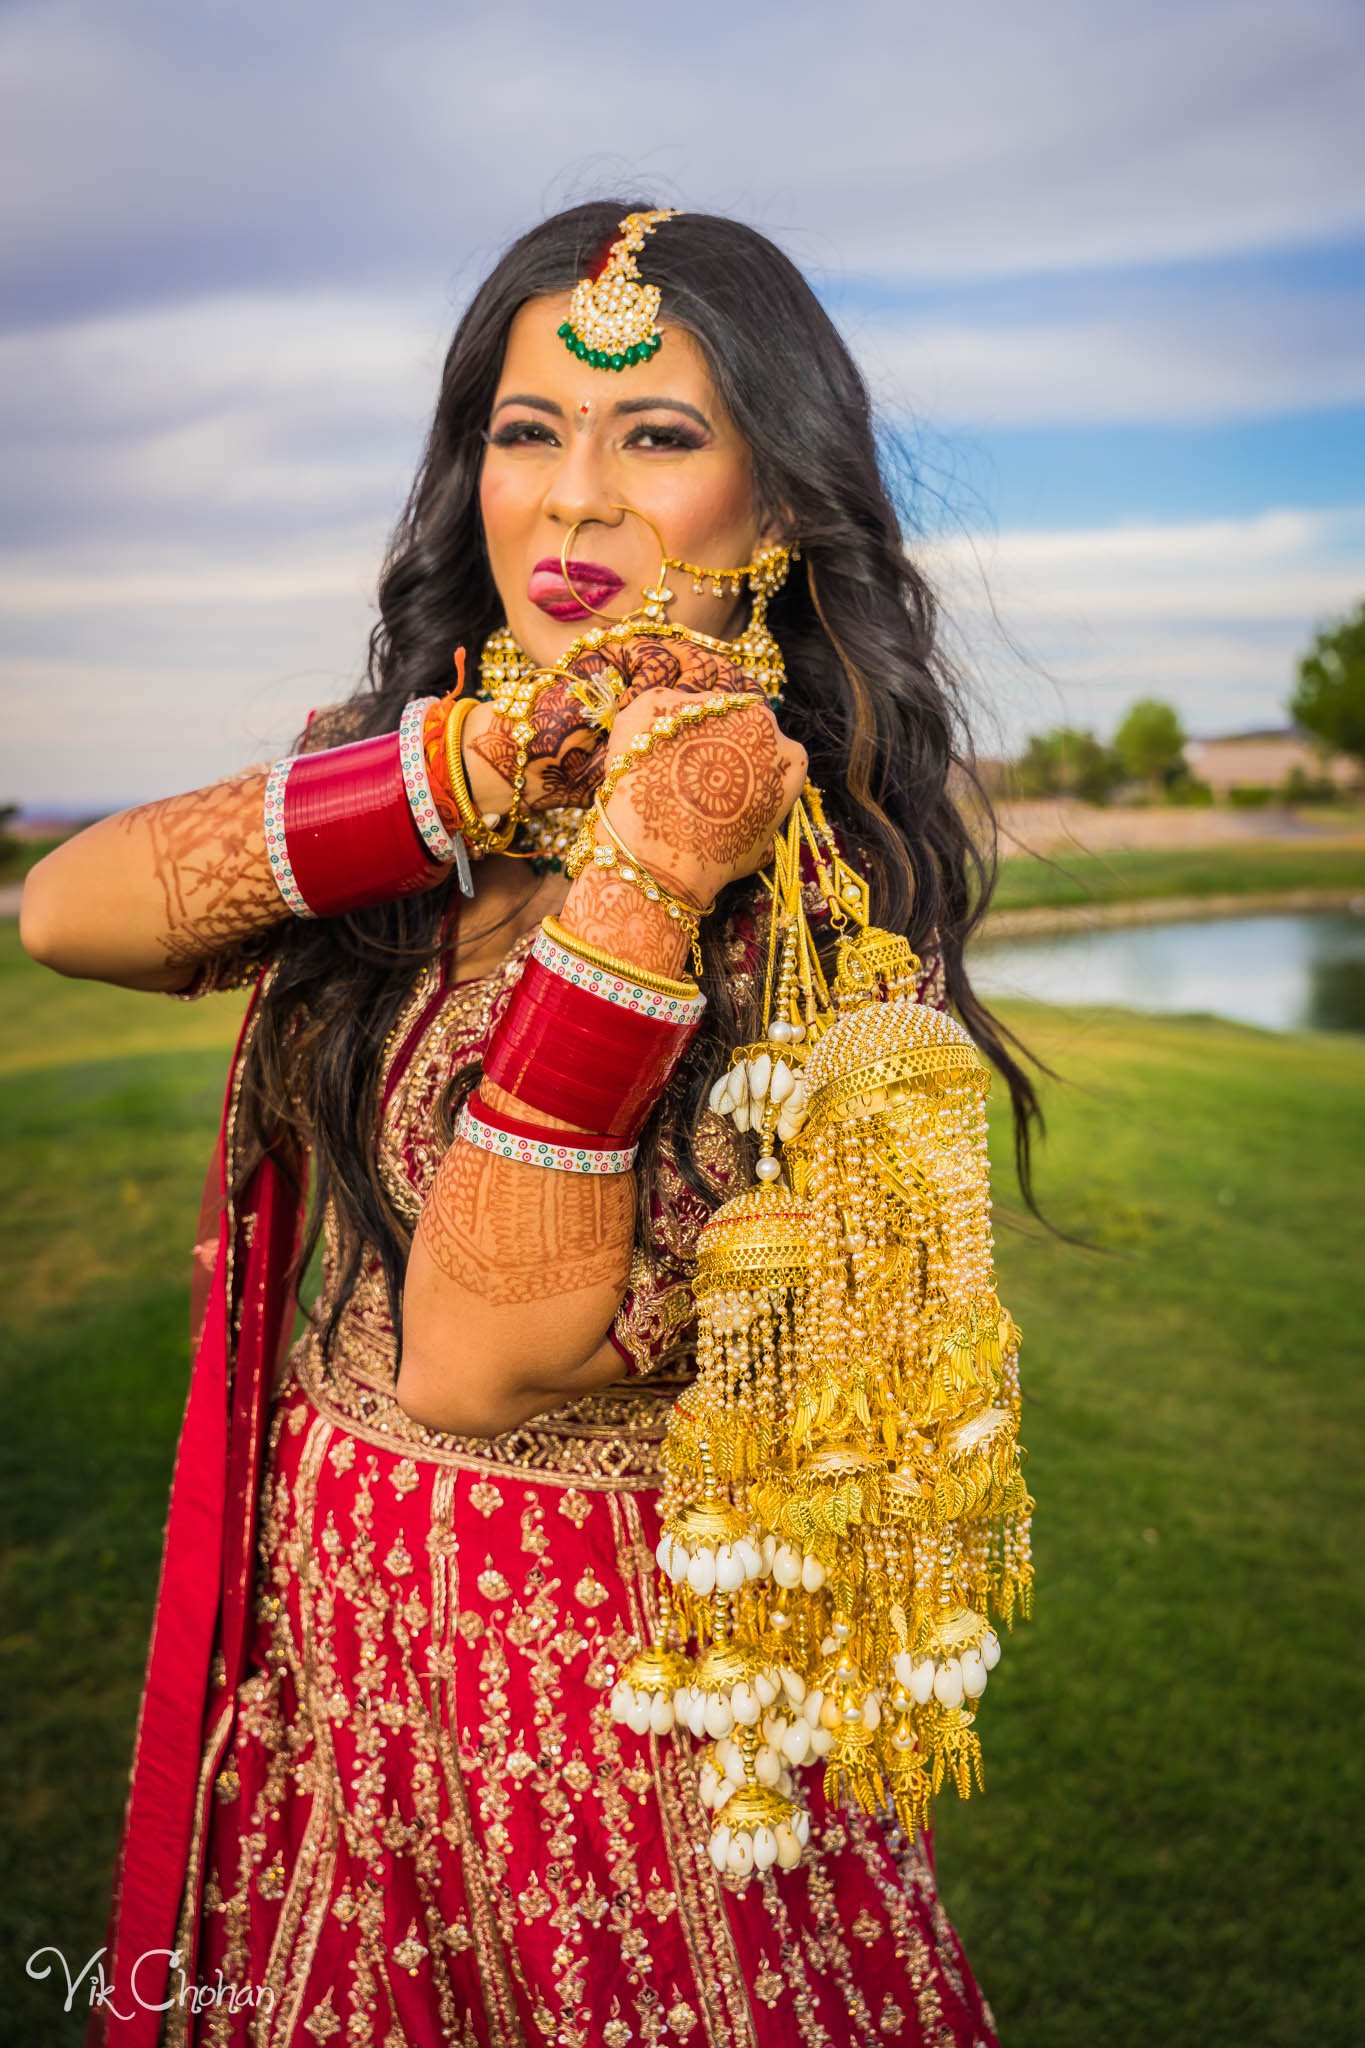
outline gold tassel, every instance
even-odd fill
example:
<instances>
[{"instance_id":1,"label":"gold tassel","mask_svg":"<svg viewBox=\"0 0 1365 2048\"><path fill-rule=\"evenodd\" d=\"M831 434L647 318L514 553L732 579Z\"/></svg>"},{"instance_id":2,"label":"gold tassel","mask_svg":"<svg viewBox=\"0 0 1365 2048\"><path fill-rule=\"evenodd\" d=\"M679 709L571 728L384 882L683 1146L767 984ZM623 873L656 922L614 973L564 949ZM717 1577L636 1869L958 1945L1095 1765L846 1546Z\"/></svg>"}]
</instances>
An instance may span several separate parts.
<instances>
[{"instance_id":1,"label":"gold tassel","mask_svg":"<svg viewBox=\"0 0 1365 2048\"><path fill-rule=\"evenodd\" d=\"M1018 1330L996 1295L984 1113L990 1073L959 1023L912 1000L918 963L904 939L869 926L867 886L839 857L810 787L775 846L763 1041L739 1048L712 1095L712 1107L758 1137L757 1184L718 1209L701 1234L694 1288L698 1306L698 1376L674 1408L664 1452L668 1480L659 1553L667 1611L659 1641L625 1667L612 1705L619 1718L657 1729L669 1716L709 1741L702 1792L713 1811L712 1860L734 1878L796 1862L810 1834L800 1788L803 1769L822 1764L829 1799L895 1814L908 1833L926 1824L932 1799L949 1783L962 1798L983 1783L976 1710L1001 1649L994 1625L1031 1610L1030 1512L1019 1439ZM834 983L826 985L805 911L805 853L840 939ZM669 1645L693 1642L694 1663Z\"/></svg>"}]
</instances>

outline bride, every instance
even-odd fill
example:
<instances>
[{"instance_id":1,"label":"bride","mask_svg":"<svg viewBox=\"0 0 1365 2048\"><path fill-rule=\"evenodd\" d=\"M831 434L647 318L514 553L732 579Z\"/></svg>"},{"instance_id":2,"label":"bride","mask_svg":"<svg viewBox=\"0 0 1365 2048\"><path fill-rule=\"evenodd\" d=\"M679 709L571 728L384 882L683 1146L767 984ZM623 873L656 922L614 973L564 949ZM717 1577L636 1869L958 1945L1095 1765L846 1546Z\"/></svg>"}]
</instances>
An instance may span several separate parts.
<instances>
[{"instance_id":1,"label":"bride","mask_svg":"<svg viewBox=\"0 0 1365 2048\"><path fill-rule=\"evenodd\" d=\"M954 1010L1008 1082L1026 1166L1033 1091L964 973L963 949L989 888L947 784L966 746L927 586L904 551L858 370L806 282L772 243L731 219L580 205L533 228L493 267L451 341L425 454L384 565L366 685L313 720L286 761L100 821L33 870L21 914L26 948L56 971L184 997L250 985L196 1257L197 1334L116 1878L94 2044L607 2044L994 2043L992 2019L938 1898L928 1834L827 1803L811 1773L809 1840L717 1868L694 1743L613 1717L616 1675L656 1619L661 1445L670 1405L694 1373L694 1245L711 1210L746 1180L747 1141L707 1105L761 968L769 898L759 870L810 772L845 860L868 881L877 922L913 943L921 1003ZM294 1337L294 1291L319 1239L322 1281Z\"/></svg>"}]
</instances>

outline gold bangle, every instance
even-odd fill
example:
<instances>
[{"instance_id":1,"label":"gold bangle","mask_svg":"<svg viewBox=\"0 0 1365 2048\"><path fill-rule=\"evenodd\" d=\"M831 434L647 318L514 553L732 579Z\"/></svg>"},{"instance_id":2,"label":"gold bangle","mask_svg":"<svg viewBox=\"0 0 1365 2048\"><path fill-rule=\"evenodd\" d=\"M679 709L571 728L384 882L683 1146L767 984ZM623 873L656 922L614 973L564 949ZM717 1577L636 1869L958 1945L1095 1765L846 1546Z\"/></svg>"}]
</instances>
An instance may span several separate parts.
<instances>
[{"instance_id":1,"label":"gold bangle","mask_svg":"<svg viewBox=\"0 0 1365 2048\"><path fill-rule=\"evenodd\" d=\"M674 896L632 855L620 856L614 846L594 843L590 865L614 874L621 880L638 891L644 899L663 912L683 930L689 942L697 972L701 971L699 953L699 913Z\"/></svg>"},{"instance_id":2,"label":"gold bangle","mask_svg":"<svg viewBox=\"0 0 1365 2048\"><path fill-rule=\"evenodd\" d=\"M465 773L462 756L462 738L464 727L478 700L471 698L456 701L448 715L445 732L445 746L448 777L462 833L472 851L482 855L503 852L515 834L516 821L515 803L502 830L492 827L475 808Z\"/></svg>"},{"instance_id":3,"label":"gold bangle","mask_svg":"<svg viewBox=\"0 0 1365 2048\"><path fill-rule=\"evenodd\" d=\"M619 856L639 868L669 901L676 902L692 916L698 918L709 915L714 909L714 900L705 906L692 903L678 892L667 888L626 844L599 804L594 803L592 816L604 829Z\"/></svg>"},{"instance_id":4,"label":"gold bangle","mask_svg":"<svg viewBox=\"0 0 1365 2048\"><path fill-rule=\"evenodd\" d=\"M695 981L675 979L661 975L603 951L569 930L554 916L548 915L542 919L542 928L550 939L587 964L633 981L649 991L680 1000L694 1000L700 991Z\"/></svg>"},{"instance_id":5,"label":"gold bangle","mask_svg":"<svg viewBox=\"0 0 1365 2048\"><path fill-rule=\"evenodd\" d=\"M566 872L570 880L576 880L590 864L617 872L624 881L638 887L647 898L667 909L670 916L688 926L695 925L700 916L708 914L713 905L703 908L687 901L668 888L624 842L595 802L588 812L578 838L566 859ZM604 845L596 838L595 827L599 822L605 828L610 844Z\"/></svg>"}]
</instances>

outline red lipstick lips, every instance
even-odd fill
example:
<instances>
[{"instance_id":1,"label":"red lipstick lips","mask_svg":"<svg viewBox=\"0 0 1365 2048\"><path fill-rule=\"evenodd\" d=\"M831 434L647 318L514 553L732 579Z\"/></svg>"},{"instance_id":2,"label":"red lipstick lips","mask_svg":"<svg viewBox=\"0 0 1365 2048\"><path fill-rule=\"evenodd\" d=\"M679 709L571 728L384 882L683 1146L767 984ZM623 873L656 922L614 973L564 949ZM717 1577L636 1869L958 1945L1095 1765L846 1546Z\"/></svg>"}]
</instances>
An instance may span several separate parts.
<instances>
[{"instance_id":1,"label":"red lipstick lips","mask_svg":"<svg viewBox=\"0 0 1365 2048\"><path fill-rule=\"evenodd\" d=\"M538 608L559 622L569 622L591 616L593 610L604 610L613 596L624 587L624 579L608 567L594 562L571 559L569 565L570 584L566 584L559 557L544 557L534 566L528 586L528 597Z\"/></svg>"}]
</instances>

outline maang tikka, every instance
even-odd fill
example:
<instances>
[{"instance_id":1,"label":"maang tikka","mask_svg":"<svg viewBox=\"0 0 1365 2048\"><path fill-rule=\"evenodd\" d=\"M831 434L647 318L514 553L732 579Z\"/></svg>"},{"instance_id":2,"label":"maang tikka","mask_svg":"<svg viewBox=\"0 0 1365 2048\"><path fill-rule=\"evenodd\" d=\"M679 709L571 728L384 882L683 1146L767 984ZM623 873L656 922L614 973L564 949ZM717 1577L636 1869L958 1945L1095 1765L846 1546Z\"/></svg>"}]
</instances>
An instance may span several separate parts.
<instances>
[{"instance_id":1,"label":"maang tikka","mask_svg":"<svg viewBox=\"0 0 1365 2048\"><path fill-rule=\"evenodd\" d=\"M642 282L635 259L649 233L660 223L676 216L679 209L662 209L629 214L619 224L618 235L601 260L573 289L568 319L557 330L569 351L591 366L618 370L651 359L663 343L656 324L661 300L660 287Z\"/></svg>"}]
</instances>

